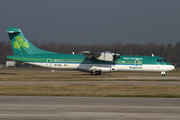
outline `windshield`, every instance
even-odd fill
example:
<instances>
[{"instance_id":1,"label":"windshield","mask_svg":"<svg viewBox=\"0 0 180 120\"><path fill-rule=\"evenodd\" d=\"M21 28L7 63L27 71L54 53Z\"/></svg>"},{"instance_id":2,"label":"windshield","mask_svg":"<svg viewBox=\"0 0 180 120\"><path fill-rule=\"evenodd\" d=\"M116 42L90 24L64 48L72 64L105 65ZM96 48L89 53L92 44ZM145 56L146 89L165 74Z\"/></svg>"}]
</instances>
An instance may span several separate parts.
<instances>
[{"instance_id":1,"label":"windshield","mask_svg":"<svg viewBox=\"0 0 180 120\"><path fill-rule=\"evenodd\" d=\"M158 59L157 62L166 62L166 60L164 59Z\"/></svg>"}]
</instances>

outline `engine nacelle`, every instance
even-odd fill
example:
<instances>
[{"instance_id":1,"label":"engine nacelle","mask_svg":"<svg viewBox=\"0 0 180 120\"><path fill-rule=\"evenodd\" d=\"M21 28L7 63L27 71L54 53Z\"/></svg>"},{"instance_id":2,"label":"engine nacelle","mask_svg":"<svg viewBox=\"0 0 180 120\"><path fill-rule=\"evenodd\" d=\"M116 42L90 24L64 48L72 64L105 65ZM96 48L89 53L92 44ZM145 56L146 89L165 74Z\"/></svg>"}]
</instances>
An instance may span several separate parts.
<instances>
[{"instance_id":1,"label":"engine nacelle","mask_svg":"<svg viewBox=\"0 0 180 120\"><path fill-rule=\"evenodd\" d=\"M97 58L98 60L107 61L113 61L113 57L114 53L106 52L101 52L101 55Z\"/></svg>"}]
</instances>

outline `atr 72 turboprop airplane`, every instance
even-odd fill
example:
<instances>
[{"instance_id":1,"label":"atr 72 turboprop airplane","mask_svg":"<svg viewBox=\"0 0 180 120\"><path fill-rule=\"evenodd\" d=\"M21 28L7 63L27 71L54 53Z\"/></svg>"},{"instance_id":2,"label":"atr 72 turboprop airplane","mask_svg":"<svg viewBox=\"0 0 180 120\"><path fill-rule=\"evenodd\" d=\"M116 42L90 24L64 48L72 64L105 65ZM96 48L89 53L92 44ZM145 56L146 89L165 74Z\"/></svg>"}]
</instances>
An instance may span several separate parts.
<instances>
[{"instance_id":1,"label":"atr 72 turboprop airplane","mask_svg":"<svg viewBox=\"0 0 180 120\"><path fill-rule=\"evenodd\" d=\"M162 76L165 76L165 71L170 71L174 69L174 66L167 62L166 62L164 58L156 56L140 56L120 55L115 53L105 52L96 52L84 51L80 53L82 54L60 54L48 51L42 50L36 47L30 42L25 38L22 32L19 28L15 28L11 27L12 28L7 28L7 31L9 36L13 51L14 55L8 56L6 57L9 59L15 60L34 65L55 69L62 69L77 70L90 72L94 75L99 75L103 72L124 71L138 71L157 72L161 72Z\"/></svg>"}]
</instances>

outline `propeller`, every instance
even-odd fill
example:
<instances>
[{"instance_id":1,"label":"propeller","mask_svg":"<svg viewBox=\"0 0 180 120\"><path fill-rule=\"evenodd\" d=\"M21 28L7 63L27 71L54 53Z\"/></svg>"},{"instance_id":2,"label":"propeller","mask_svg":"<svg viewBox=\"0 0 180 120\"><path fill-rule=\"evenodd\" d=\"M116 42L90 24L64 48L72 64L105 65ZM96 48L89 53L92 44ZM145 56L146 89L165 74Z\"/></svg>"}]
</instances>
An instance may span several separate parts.
<instances>
[{"instance_id":1,"label":"propeller","mask_svg":"<svg viewBox=\"0 0 180 120\"><path fill-rule=\"evenodd\" d=\"M122 54L122 50L120 54L121 56Z\"/></svg>"},{"instance_id":2,"label":"propeller","mask_svg":"<svg viewBox=\"0 0 180 120\"><path fill-rule=\"evenodd\" d=\"M113 54L113 59L114 65L115 67L116 59L120 58L120 56L115 54L118 52L115 52L114 56Z\"/></svg>"}]
</instances>

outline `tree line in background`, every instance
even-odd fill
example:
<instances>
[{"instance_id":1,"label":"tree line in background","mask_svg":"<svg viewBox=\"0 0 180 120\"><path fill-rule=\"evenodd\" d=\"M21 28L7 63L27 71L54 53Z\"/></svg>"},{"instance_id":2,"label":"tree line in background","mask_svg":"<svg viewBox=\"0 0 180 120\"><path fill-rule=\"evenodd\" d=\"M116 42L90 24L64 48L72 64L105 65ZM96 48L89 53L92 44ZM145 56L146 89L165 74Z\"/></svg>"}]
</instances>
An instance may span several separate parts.
<instances>
[{"instance_id":1,"label":"tree line in background","mask_svg":"<svg viewBox=\"0 0 180 120\"><path fill-rule=\"evenodd\" d=\"M168 62L173 63L180 63L180 42L179 42L175 45L174 46L170 44L167 45L163 44L157 44L152 42L140 45L141 44L125 44L119 43L107 44L101 43L103 44L93 44L89 45L79 44L66 43L44 42L42 43L32 42L34 45L41 49L59 53L72 54L73 51L75 54L79 54L82 51L87 50L97 52L103 52L108 51L113 52L122 53L122 55L143 55L150 56L153 54L156 56L160 56L166 59ZM12 46L11 48L10 42L1 41L0 44L0 61L1 63L5 63L7 54L8 55L13 55Z\"/></svg>"}]
</instances>

